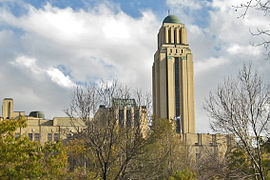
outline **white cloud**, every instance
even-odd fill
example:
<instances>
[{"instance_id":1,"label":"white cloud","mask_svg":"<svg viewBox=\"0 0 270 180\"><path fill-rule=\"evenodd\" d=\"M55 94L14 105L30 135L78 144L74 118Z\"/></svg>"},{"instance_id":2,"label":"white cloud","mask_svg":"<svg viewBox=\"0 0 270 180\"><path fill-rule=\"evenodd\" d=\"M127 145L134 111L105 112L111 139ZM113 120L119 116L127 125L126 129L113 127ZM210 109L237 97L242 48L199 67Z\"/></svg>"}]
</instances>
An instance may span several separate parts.
<instances>
[{"instance_id":1,"label":"white cloud","mask_svg":"<svg viewBox=\"0 0 270 180\"><path fill-rule=\"evenodd\" d=\"M234 44L230 46L229 46L227 50L229 53L233 55L238 54L243 54L248 55L257 56L261 54L262 54L261 49L262 48L252 46L250 45L246 46L242 46L238 44Z\"/></svg>"},{"instance_id":2,"label":"white cloud","mask_svg":"<svg viewBox=\"0 0 270 180\"><path fill-rule=\"evenodd\" d=\"M156 35L158 31L159 23L154 14L150 11L143 11L141 18L135 18L131 17L119 9L115 8L115 4L107 2L96 7L85 10L76 10L69 8L58 8L48 4L43 7L38 9L28 4L25 7L27 12L21 16L14 16L10 10L3 7L0 8L0 24L12 30L14 29L20 31L14 40L15 48L10 48L11 55L2 61L7 62L6 69L12 71L13 87L7 80L7 89L12 89L20 78L24 81L32 82L27 84L19 84L24 88L29 89L29 94L33 93L44 101L43 104L45 108L44 112L55 112L55 107L58 106L58 111L62 111L67 103L70 97L70 91L76 82L95 82L100 79L109 80L117 78L122 82L132 87L142 88L148 91L151 87L151 67L153 58L153 54L156 49ZM45 106L48 97L52 97L51 102L55 104L54 108L49 105ZM2 91L2 95L7 97L11 90ZM0 41L0 47L7 45ZM4 54L0 48L0 55ZM11 67L9 62L12 62Z\"/></svg>"},{"instance_id":3,"label":"white cloud","mask_svg":"<svg viewBox=\"0 0 270 180\"><path fill-rule=\"evenodd\" d=\"M20 56L16 58L15 61L9 62L13 65L18 66L26 70L26 69L31 71L31 72L35 74L39 74L43 72L43 70L38 67L36 63L37 60L33 58L31 58L24 56Z\"/></svg>"},{"instance_id":4,"label":"white cloud","mask_svg":"<svg viewBox=\"0 0 270 180\"><path fill-rule=\"evenodd\" d=\"M133 18L122 11L113 4L108 2L87 10L74 10L70 8L58 8L48 4L38 9L29 5L25 6L27 13L21 16L16 16L4 6L0 8L0 24L3 29L0 33L0 54L1 58L0 75L0 81L4 88L0 88L0 93L3 97L8 96L13 96L17 103L21 103L22 110L27 107L34 108L38 105L46 113L51 113L51 117L59 115L68 103L74 82L82 82L86 81L95 82L99 79L110 80L117 77L122 82L132 87L136 87L149 90L151 86L151 68L153 61L153 55L157 48L156 36L161 25L156 16L150 11L143 11L141 18ZM259 17L250 15L250 19L239 19L232 6L239 2L236 0L190 1L167 0L167 4L174 14L180 17L180 21L186 25L188 32L188 39L193 55L194 61L196 101L196 111L197 131L203 131L208 128L208 120L202 109L203 99L208 95L209 91L215 88L217 84L223 81L224 76L236 73L243 61L262 59L261 48L255 48L250 45L251 38L249 28L253 28L260 23ZM269 72L268 65L260 65L260 61L256 61L256 65L263 74ZM203 25L197 23L197 18L202 18ZM201 10L207 11L200 15ZM22 91L16 91L18 86Z\"/></svg>"},{"instance_id":5,"label":"white cloud","mask_svg":"<svg viewBox=\"0 0 270 180\"><path fill-rule=\"evenodd\" d=\"M71 81L69 77L64 75L63 72L56 68L50 68L46 71L51 78L51 80L58 84L59 85L63 87L68 87L68 88L77 86Z\"/></svg>"},{"instance_id":6,"label":"white cloud","mask_svg":"<svg viewBox=\"0 0 270 180\"><path fill-rule=\"evenodd\" d=\"M199 61L195 62L194 67L196 71L195 72L195 76L200 75L203 73L206 73L223 65L229 61L227 59L223 59L223 57L218 58L210 57L210 58L204 61Z\"/></svg>"},{"instance_id":7,"label":"white cloud","mask_svg":"<svg viewBox=\"0 0 270 180\"><path fill-rule=\"evenodd\" d=\"M64 73L58 69L53 67L50 67L46 69L44 68L45 69L40 68L37 64L37 59L24 56L20 56L15 59L15 60L10 62L11 65L17 66L23 70L31 70L29 71L33 73L33 76L38 77L42 77L42 75L48 75L52 81L62 87L66 88L70 88L76 86L74 85L76 84L71 81L69 76L64 75Z\"/></svg>"},{"instance_id":8,"label":"white cloud","mask_svg":"<svg viewBox=\"0 0 270 180\"><path fill-rule=\"evenodd\" d=\"M133 76L138 73L144 74L151 70L152 58L156 45L156 33L158 29L158 24L155 17L151 11L142 12L142 17L138 19L133 18L121 11L117 12L105 5L101 5L94 9L74 11L70 8L59 9L48 4L44 8L38 9L30 6L28 13L20 17L16 17L10 12L5 10L0 13L0 21L14 27L23 29L25 33L21 38L23 42L23 48L27 50L28 56L35 57L45 65L50 66L57 66L61 63L71 70L72 77L77 81L87 81L92 78L97 78L109 79L117 76L122 81L130 83L129 76L139 84L144 79L139 76ZM145 81L141 86L150 88L150 83ZM146 62L149 66L144 66ZM151 77L147 79L150 81Z\"/></svg>"},{"instance_id":9,"label":"white cloud","mask_svg":"<svg viewBox=\"0 0 270 180\"><path fill-rule=\"evenodd\" d=\"M191 1L189 5L185 1L167 0L168 7L174 9L175 15L179 16L182 23L186 25L188 32L188 44L189 42L193 54L195 78L196 114L197 131L202 132L209 128L208 124L209 124L207 116L202 107L203 101L209 95L210 90L214 90L217 85L223 82L224 78L227 76L236 75L243 62L252 61L253 65L263 74L267 74L270 66L265 66L264 56L262 47L255 47L250 44L257 42L259 38L251 36L250 31L254 30L257 26L262 27L269 27L268 21L269 16L261 16L256 12L252 11L244 18L237 18L241 15L241 11L236 11L233 7L242 2L238 0L214 0L211 2L206 3L203 1ZM207 10L201 15L204 15L203 20L205 24L197 24L198 17L193 15L199 13L202 9Z\"/></svg>"}]
</instances>

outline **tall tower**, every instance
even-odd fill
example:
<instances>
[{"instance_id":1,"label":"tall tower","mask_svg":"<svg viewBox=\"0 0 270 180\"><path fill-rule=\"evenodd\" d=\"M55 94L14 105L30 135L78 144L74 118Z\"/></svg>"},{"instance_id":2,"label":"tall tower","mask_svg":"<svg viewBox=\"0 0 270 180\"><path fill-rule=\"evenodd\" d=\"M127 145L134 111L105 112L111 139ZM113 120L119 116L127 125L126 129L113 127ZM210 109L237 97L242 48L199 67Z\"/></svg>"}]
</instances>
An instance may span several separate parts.
<instances>
[{"instance_id":1,"label":"tall tower","mask_svg":"<svg viewBox=\"0 0 270 180\"><path fill-rule=\"evenodd\" d=\"M4 98L2 106L2 115L4 119L11 119L13 115L13 105L14 107L13 103L13 99L11 98Z\"/></svg>"},{"instance_id":2,"label":"tall tower","mask_svg":"<svg viewBox=\"0 0 270 180\"><path fill-rule=\"evenodd\" d=\"M158 48L154 56L154 62L152 68L152 79L153 101L153 112L156 118L164 118L177 120L177 132L186 133L195 133L195 117L194 94L194 79L192 54L187 43L187 38L185 25L180 23L180 20L175 15L169 15L164 19L158 34Z\"/></svg>"}]
</instances>

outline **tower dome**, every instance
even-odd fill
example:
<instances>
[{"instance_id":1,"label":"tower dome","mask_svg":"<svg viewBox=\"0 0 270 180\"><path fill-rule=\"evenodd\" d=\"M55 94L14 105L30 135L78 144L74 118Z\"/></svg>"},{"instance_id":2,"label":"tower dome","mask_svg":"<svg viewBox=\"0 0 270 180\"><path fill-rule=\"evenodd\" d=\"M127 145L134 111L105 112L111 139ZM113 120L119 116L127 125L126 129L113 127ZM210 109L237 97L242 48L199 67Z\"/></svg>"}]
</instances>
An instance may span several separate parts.
<instances>
[{"instance_id":1,"label":"tower dome","mask_svg":"<svg viewBox=\"0 0 270 180\"><path fill-rule=\"evenodd\" d=\"M45 116L43 112L39 111L33 111L31 112L30 112L29 116L32 117L40 118L45 119Z\"/></svg>"},{"instance_id":2,"label":"tower dome","mask_svg":"<svg viewBox=\"0 0 270 180\"><path fill-rule=\"evenodd\" d=\"M168 15L163 21L163 23L171 23L180 24L180 21L178 17L174 15Z\"/></svg>"}]
</instances>

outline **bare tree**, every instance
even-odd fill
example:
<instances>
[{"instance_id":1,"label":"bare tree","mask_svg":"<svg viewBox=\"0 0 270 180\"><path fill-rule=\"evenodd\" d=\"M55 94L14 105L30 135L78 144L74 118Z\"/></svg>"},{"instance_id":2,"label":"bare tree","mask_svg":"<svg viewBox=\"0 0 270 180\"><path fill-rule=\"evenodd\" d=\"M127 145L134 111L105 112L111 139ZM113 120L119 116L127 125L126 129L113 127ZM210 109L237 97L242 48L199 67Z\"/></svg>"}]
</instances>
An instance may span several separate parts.
<instances>
[{"instance_id":1,"label":"bare tree","mask_svg":"<svg viewBox=\"0 0 270 180\"><path fill-rule=\"evenodd\" d=\"M241 11L240 17L245 18L248 13L251 9L252 10L256 11L257 14L262 14L265 16L269 16L270 10L270 0L247 0L249 1L244 1L238 5L234 6L237 12L238 10ZM269 50L270 44L270 31L269 24L265 24L265 27L257 27L257 29L255 30L250 30L251 34L254 36L258 36L258 42L253 44L253 45L258 46L262 46L265 48L267 55L268 59L270 56L270 48ZM268 25L268 29L267 27Z\"/></svg>"},{"instance_id":2,"label":"bare tree","mask_svg":"<svg viewBox=\"0 0 270 180\"><path fill-rule=\"evenodd\" d=\"M264 179L264 168L262 162L261 138L269 135L268 126L269 128L270 114L270 90L269 85L265 85L259 75L253 71L251 65L243 65L243 67L239 72L238 78L234 79L230 78L224 82L224 84L219 86L214 93L210 92L209 97L206 101L204 107L209 114L211 122L211 128L216 132L220 132L232 134L236 137L236 147L246 155L254 171L254 176L261 179Z\"/></svg>"},{"instance_id":3,"label":"bare tree","mask_svg":"<svg viewBox=\"0 0 270 180\"><path fill-rule=\"evenodd\" d=\"M98 85L92 85L85 87L77 87L74 91L70 107L66 110L66 114L74 121L82 121L86 124L86 128L78 130L76 137L83 141L85 163L85 174L91 174L91 178L114 179L123 179L127 172L132 161L137 158L138 155L141 154L145 146L149 143L148 139L142 137L140 126L135 124L131 127L125 126L120 126L115 109L112 105L113 99L129 99L131 95L129 88L120 84L116 81L108 82L101 81ZM137 97L140 97L140 104L145 101L144 96L141 91L137 91ZM101 105L108 108L101 109L97 112L98 108ZM140 115L139 120L140 122L142 120Z\"/></svg>"},{"instance_id":4,"label":"bare tree","mask_svg":"<svg viewBox=\"0 0 270 180\"><path fill-rule=\"evenodd\" d=\"M189 155L189 146L185 146L182 142L179 134L175 132L175 127L174 122L167 119L155 119L152 125L150 137L152 141L149 145L145 147L145 151L139 157L130 167L131 174L127 174L126 179L139 179L137 180L145 179L150 180L163 179L167 179L178 171L183 169L192 167L191 159Z\"/></svg>"}]
</instances>

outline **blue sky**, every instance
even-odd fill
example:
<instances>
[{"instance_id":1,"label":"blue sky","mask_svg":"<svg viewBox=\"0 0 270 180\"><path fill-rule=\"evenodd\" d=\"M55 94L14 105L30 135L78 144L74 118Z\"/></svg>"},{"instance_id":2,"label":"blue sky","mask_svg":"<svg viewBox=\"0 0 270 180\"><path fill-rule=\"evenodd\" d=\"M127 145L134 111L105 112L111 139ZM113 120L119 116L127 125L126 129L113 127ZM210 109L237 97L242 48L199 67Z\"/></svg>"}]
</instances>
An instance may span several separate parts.
<instances>
[{"instance_id":1,"label":"blue sky","mask_svg":"<svg viewBox=\"0 0 270 180\"><path fill-rule=\"evenodd\" d=\"M128 1L124 0L112 0L108 1L96 0L50 0L46 1L38 0L25 0L23 1L19 0L22 2L29 4L38 9L41 8L48 3L49 3L53 6L61 8L65 8L69 7L75 10L79 10L82 9L87 10L88 8L92 8L98 5L99 4L106 2L112 2L116 5L120 7L120 9L129 15L133 17L137 18L142 16L141 11L149 9L158 14L162 14L167 13L168 6L166 5L166 1L162 0L132 0ZM14 14L19 15L23 14L25 12L23 7L19 5L22 3L13 3L13 1L11 1L1 5L6 5L10 7L10 8Z\"/></svg>"},{"instance_id":2,"label":"blue sky","mask_svg":"<svg viewBox=\"0 0 270 180\"><path fill-rule=\"evenodd\" d=\"M167 15L168 9L173 14L179 17L180 21L187 27L188 41L193 54L195 77L196 114L197 132L209 131L208 119L202 107L203 102L211 90L215 89L219 83L222 83L225 77L236 74L243 63L251 61L259 72L269 81L267 74L270 69L269 62L264 61L264 49L260 47L254 47L249 43L260 40L251 36L249 30L269 23L267 17L259 16L254 12L250 12L248 16L244 19L237 18L241 12L235 12L232 6L241 2L237 0L133 0L50 0L46 1L28 0L1 0L0 5L0 81L3 88L0 88L0 98L11 97L15 99L15 110L24 110L28 113L32 110L43 110L48 118L56 116L64 116L63 110L68 106L72 90L77 83L96 83L101 79L109 81L115 78L133 88L140 88L146 91L151 91L151 68L153 61L153 56L157 48L156 36L163 20Z\"/></svg>"}]
</instances>

